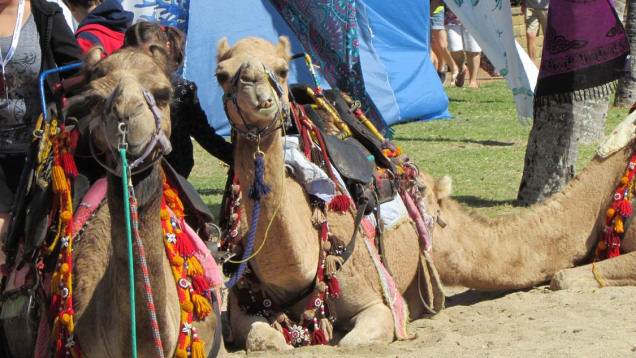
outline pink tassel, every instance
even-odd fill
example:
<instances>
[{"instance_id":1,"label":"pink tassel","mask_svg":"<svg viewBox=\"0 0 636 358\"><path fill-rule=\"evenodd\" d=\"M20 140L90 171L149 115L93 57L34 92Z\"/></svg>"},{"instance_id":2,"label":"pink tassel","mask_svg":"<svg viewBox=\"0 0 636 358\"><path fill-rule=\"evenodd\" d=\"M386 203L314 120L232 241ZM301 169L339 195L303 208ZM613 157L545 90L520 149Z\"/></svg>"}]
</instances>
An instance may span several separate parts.
<instances>
[{"instance_id":1,"label":"pink tassel","mask_svg":"<svg viewBox=\"0 0 636 358\"><path fill-rule=\"evenodd\" d=\"M330 294L333 298L339 298L340 296L339 284L337 278L333 275L328 281L328 290Z\"/></svg>"},{"instance_id":2,"label":"pink tassel","mask_svg":"<svg viewBox=\"0 0 636 358\"><path fill-rule=\"evenodd\" d=\"M335 211L343 213L349 210L350 206L350 201L349 197L343 194L342 194L333 198L331 202L329 204L329 208L331 211Z\"/></svg>"}]
</instances>

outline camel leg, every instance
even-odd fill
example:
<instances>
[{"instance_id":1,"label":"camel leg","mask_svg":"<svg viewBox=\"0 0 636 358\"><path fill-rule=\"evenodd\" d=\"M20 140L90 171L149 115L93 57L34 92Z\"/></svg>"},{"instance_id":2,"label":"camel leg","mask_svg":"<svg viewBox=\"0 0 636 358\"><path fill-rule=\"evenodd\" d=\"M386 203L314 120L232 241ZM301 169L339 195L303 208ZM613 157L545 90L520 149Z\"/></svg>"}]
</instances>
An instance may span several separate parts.
<instances>
[{"instance_id":1,"label":"camel leg","mask_svg":"<svg viewBox=\"0 0 636 358\"><path fill-rule=\"evenodd\" d=\"M598 275L594 273L592 264L590 264L560 271L556 273L551 282L551 289L555 290L580 287L601 287L600 276L605 286L632 286L636 285L636 252L632 252L610 259L598 262L595 265Z\"/></svg>"},{"instance_id":2,"label":"camel leg","mask_svg":"<svg viewBox=\"0 0 636 358\"><path fill-rule=\"evenodd\" d=\"M352 319L354 326L352 330L343 337L339 344L341 346L356 346L368 344L371 342L388 343L393 342L394 332L394 328L393 317L391 311L382 301L365 309Z\"/></svg>"},{"instance_id":3,"label":"camel leg","mask_svg":"<svg viewBox=\"0 0 636 358\"><path fill-rule=\"evenodd\" d=\"M294 347L288 345L282 333L271 327L267 320L263 317L246 315L238 306L234 290L231 290L228 298L228 313L230 325L235 344L245 347L247 351L284 350L289 350Z\"/></svg>"}]
</instances>

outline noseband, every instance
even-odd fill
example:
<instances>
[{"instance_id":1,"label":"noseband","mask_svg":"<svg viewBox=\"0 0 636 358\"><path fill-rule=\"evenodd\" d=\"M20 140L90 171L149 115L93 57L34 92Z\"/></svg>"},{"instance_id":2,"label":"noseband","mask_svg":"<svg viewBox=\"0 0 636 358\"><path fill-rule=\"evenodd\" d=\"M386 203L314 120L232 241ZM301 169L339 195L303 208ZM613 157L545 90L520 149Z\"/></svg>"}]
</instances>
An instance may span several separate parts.
<instances>
[{"instance_id":1,"label":"noseband","mask_svg":"<svg viewBox=\"0 0 636 358\"><path fill-rule=\"evenodd\" d=\"M136 174L150 167L163 156L171 152L171 143L161 128L161 119L163 112L157 107L156 102L151 93L140 85L145 101L152 112L155 120L155 131L143 154L138 158L128 165L132 174ZM118 149L122 148L127 149L129 144L126 141L128 130L128 118L120 118L118 128L120 139L117 150L113 147L108 139L106 128L106 121L108 117L114 96L114 90L106 101L106 104L102 113L92 118L89 127L91 137L93 132L97 127L101 127L105 139L109 149L113 157L117 162L117 167L113 169L103 162L96 153L94 146L93 140L89 140L90 149L93 156L98 163L107 170L114 175L121 176L122 163L117 159L119 158ZM146 160L158 146L160 152L153 157L148 162ZM122 77L120 81L127 77Z\"/></svg>"},{"instance_id":2,"label":"noseband","mask_svg":"<svg viewBox=\"0 0 636 358\"><path fill-rule=\"evenodd\" d=\"M283 121L276 126L275 125L278 119L283 115L285 125L291 123L289 112L283 99L284 92L277 80L277 75L263 65L263 69L271 89L275 92L278 98L279 106L275 116L269 124L262 129L247 123L237 102L237 97L238 83L240 79L242 71L242 66L233 77L231 81L231 86L228 92L223 95L222 99L225 112L231 126L234 131L251 141L255 141L274 132L283 126ZM235 123L230 118L227 108L227 101L232 101L245 127L245 131L237 127Z\"/></svg>"}]
</instances>

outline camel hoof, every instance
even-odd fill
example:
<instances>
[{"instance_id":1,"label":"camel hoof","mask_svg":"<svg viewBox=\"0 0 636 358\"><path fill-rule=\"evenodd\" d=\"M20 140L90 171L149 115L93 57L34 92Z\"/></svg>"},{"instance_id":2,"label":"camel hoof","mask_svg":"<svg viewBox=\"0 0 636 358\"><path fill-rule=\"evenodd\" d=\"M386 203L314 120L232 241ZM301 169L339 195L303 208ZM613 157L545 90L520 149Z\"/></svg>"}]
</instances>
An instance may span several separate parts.
<instances>
[{"instance_id":1,"label":"camel hoof","mask_svg":"<svg viewBox=\"0 0 636 358\"><path fill-rule=\"evenodd\" d=\"M293 346L288 345L282 333L276 330L264 322L254 322L246 340L246 349L249 351L264 351L269 350L284 351L293 349Z\"/></svg>"}]
</instances>

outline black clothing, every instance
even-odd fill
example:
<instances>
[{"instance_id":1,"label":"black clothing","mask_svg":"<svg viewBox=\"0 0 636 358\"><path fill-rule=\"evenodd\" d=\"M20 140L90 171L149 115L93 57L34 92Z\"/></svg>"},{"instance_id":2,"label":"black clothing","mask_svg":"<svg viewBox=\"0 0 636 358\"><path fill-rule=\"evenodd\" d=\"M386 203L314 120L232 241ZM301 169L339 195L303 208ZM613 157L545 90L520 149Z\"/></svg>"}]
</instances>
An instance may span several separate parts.
<instances>
[{"instance_id":1,"label":"black clothing","mask_svg":"<svg viewBox=\"0 0 636 358\"><path fill-rule=\"evenodd\" d=\"M172 147L172 152L166 158L172 167L181 175L187 179L194 165L192 137L209 153L224 162L231 165L233 161L233 145L217 134L214 128L208 123L206 114L201 107L198 97L196 85L192 82L176 77L172 81L174 92L172 102L170 106L171 116L171 134L170 139Z\"/></svg>"}]
</instances>

